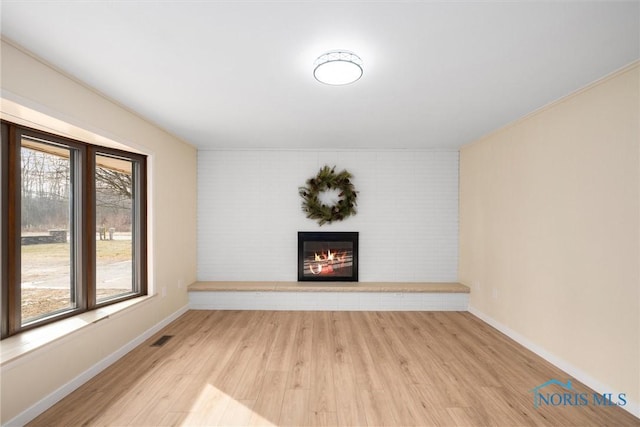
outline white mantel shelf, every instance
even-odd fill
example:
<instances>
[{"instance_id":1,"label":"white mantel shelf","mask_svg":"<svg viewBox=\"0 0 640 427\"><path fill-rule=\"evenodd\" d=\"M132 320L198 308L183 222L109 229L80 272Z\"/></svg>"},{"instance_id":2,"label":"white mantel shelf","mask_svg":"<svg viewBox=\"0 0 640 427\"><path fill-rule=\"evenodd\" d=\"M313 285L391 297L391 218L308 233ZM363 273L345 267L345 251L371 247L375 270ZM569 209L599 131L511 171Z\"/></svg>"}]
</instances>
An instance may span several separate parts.
<instances>
[{"instance_id":1,"label":"white mantel shelf","mask_svg":"<svg viewBox=\"0 0 640 427\"><path fill-rule=\"evenodd\" d=\"M470 288L459 283L372 282L252 282L230 281L203 281L193 283L188 287L189 295L189 305L191 309L228 310L307 310L360 311L467 311Z\"/></svg>"}]
</instances>

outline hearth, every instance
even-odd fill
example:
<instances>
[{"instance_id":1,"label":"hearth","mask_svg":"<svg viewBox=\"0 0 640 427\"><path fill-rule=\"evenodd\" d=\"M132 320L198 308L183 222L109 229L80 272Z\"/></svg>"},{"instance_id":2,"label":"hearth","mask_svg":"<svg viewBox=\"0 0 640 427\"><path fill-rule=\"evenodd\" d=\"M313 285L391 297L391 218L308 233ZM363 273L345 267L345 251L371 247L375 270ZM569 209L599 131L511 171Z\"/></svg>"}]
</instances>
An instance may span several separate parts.
<instances>
[{"instance_id":1,"label":"hearth","mask_svg":"<svg viewBox=\"0 0 640 427\"><path fill-rule=\"evenodd\" d=\"M358 232L298 232L298 281L358 281Z\"/></svg>"}]
</instances>

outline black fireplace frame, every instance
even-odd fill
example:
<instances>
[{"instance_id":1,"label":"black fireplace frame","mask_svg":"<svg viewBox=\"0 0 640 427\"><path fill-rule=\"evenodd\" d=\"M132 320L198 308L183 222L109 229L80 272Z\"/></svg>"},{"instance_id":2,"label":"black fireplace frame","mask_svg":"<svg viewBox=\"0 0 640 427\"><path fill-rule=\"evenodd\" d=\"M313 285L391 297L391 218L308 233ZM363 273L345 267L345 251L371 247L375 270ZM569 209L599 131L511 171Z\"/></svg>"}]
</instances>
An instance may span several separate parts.
<instances>
[{"instance_id":1,"label":"black fireplace frame","mask_svg":"<svg viewBox=\"0 0 640 427\"><path fill-rule=\"evenodd\" d=\"M359 232L298 232L298 281L303 282L358 282L358 262ZM353 256L352 267L352 272L351 276L304 276L304 241L342 242L346 241L353 243L352 258Z\"/></svg>"}]
</instances>

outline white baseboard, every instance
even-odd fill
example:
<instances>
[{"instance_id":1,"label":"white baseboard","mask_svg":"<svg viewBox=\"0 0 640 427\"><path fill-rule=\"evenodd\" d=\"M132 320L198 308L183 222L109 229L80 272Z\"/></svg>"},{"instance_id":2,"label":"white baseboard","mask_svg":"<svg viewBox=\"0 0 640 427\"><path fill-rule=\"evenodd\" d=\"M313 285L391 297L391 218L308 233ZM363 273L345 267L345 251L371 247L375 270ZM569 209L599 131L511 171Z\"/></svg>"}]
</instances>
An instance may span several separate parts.
<instances>
[{"instance_id":1,"label":"white baseboard","mask_svg":"<svg viewBox=\"0 0 640 427\"><path fill-rule=\"evenodd\" d=\"M506 335L526 348L549 362L592 389L599 393L613 393L614 397L619 392L629 392L626 390L617 390L597 380L565 360L556 356L515 331L504 325L473 307L469 306L468 311L483 321ZM626 405L620 407L640 419L640 405L638 402L628 401Z\"/></svg>"},{"instance_id":2,"label":"white baseboard","mask_svg":"<svg viewBox=\"0 0 640 427\"><path fill-rule=\"evenodd\" d=\"M32 420L65 397L115 362L163 328L178 318L188 310L188 306L184 306L143 333L94 365L79 375L50 394L22 412L11 420L7 422L4 426L23 426Z\"/></svg>"},{"instance_id":3,"label":"white baseboard","mask_svg":"<svg viewBox=\"0 0 640 427\"><path fill-rule=\"evenodd\" d=\"M303 292L219 291L213 292L199 291L189 293L189 308L196 310L264 310L309 311L467 311L469 294L464 293L376 292L317 292L307 291Z\"/></svg>"}]
</instances>

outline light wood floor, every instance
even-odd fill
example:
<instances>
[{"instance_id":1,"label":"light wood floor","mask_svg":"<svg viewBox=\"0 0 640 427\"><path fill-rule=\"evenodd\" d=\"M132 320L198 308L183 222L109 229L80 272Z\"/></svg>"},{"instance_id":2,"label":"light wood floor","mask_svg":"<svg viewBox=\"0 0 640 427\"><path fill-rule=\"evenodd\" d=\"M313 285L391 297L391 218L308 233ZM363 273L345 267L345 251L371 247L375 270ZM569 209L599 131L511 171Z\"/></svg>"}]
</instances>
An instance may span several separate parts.
<instances>
[{"instance_id":1,"label":"light wood floor","mask_svg":"<svg viewBox=\"0 0 640 427\"><path fill-rule=\"evenodd\" d=\"M640 421L618 407L534 407L531 389L553 378L565 382L568 376L467 312L279 312L257 311L190 311L162 331L33 421L32 426L81 425L127 426L202 425L249 425L440 426L640 425ZM161 335L174 335L162 348L149 346ZM573 379L575 392L592 392Z\"/></svg>"}]
</instances>

